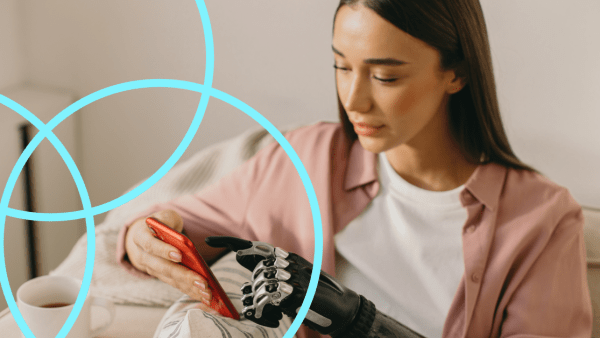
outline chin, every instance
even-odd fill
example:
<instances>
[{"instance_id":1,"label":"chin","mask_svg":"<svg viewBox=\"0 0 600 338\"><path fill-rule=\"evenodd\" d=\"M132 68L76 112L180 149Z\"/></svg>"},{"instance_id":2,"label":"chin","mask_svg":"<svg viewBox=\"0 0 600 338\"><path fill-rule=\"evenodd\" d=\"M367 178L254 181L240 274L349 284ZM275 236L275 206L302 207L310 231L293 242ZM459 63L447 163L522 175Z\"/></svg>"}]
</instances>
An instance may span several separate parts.
<instances>
[{"instance_id":1,"label":"chin","mask_svg":"<svg viewBox=\"0 0 600 338\"><path fill-rule=\"evenodd\" d=\"M385 141L385 140L379 138L360 136L359 134L358 139L362 147L366 150L373 153L380 153L385 151L391 148Z\"/></svg>"}]
</instances>

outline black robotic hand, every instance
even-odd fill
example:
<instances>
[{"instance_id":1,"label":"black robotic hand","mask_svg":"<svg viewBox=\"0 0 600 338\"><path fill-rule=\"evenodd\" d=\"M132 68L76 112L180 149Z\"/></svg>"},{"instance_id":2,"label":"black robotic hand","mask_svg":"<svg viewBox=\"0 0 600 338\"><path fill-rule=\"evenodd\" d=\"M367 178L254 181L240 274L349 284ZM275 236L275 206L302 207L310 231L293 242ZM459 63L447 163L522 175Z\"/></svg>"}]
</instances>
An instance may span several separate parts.
<instances>
[{"instance_id":1,"label":"black robotic hand","mask_svg":"<svg viewBox=\"0 0 600 338\"><path fill-rule=\"evenodd\" d=\"M313 265L300 256L262 242L253 242L232 237L216 236L206 238L207 244L214 247L226 247L237 252L236 260L243 266L252 272L252 282L246 283L242 286L244 308L243 313L245 317L263 326L278 327L283 312L291 318L296 316L307 292ZM375 314L375 308L372 303L339 283L332 277L321 271L317 289L311 306L303 323L312 329L320 333L335 336L347 330L362 308L365 315L361 316L365 326L371 327ZM344 333L345 338L352 336Z\"/></svg>"},{"instance_id":2,"label":"black robotic hand","mask_svg":"<svg viewBox=\"0 0 600 338\"><path fill-rule=\"evenodd\" d=\"M236 260L243 266L252 272L252 281L242 286L243 315L262 326L277 327L283 313L292 318L296 316L307 292L313 265L300 256L262 242L254 242L233 237L214 236L206 238L207 244L214 247L226 247L237 252ZM342 337L355 338L423 338L422 336L395 320L376 310L375 305L364 297L345 287L332 277L321 270L317 288L313 301L303 323L312 329L322 334L328 334L335 338Z\"/></svg>"}]
</instances>

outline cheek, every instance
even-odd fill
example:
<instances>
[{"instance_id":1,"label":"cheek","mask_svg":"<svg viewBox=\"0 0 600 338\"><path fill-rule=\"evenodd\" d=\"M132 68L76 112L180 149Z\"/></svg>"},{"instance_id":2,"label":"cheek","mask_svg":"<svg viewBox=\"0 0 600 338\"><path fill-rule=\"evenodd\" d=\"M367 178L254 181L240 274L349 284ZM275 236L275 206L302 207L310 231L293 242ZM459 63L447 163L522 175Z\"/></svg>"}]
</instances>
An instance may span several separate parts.
<instances>
[{"instance_id":1,"label":"cheek","mask_svg":"<svg viewBox=\"0 0 600 338\"><path fill-rule=\"evenodd\" d=\"M420 90L410 86L406 86L397 88L386 93L381 93L378 100L379 105L383 112L390 117L406 117L412 113L416 108L421 98Z\"/></svg>"},{"instance_id":2,"label":"cheek","mask_svg":"<svg viewBox=\"0 0 600 338\"><path fill-rule=\"evenodd\" d=\"M436 91L430 83L425 81L426 82L416 82L408 84L397 91L394 95L390 95L386 103L388 111L392 114L398 117L405 117L410 118L410 115L416 114L421 115L428 115L427 112L433 108L432 105L435 105L433 101L435 95L431 95Z\"/></svg>"},{"instance_id":3,"label":"cheek","mask_svg":"<svg viewBox=\"0 0 600 338\"><path fill-rule=\"evenodd\" d=\"M342 103L346 102L347 95L349 88L348 81L343 78L345 77L341 76L337 76L336 74L336 86L338 95Z\"/></svg>"}]
</instances>

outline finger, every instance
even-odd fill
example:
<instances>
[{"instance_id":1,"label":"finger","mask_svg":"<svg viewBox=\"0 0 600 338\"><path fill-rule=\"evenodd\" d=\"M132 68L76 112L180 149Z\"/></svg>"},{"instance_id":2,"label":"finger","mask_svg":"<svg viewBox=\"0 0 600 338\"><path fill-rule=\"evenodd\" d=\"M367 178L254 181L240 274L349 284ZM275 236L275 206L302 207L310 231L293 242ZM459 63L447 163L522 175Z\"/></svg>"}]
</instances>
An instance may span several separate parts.
<instances>
[{"instance_id":1,"label":"finger","mask_svg":"<svg viewBox=\"0 0 600 338\"><path fill-rule=\"evenodd\" d=\"M255 317L256 310L252 307L245 307L243 312L244 317L262 326L268 326L266 327L276 328L279 326L279 322L283 317L281 310L277 307L270 304L266 304L266 305L262 310L262 314L260 319Z\"/></svg>"},{"instance_id":2,"label":"finger","mask_svg":"<svg viewBox=\"0 0 600 338\"><path fill-rule=\"evenodd\" d=\"M164 224L181 233L183 229L183 220L180 215L176 212L172 210L163 210L152 214L148 217L152 217Z\"/></svg>"},{"instance_id":3,"label":"finger","mask_svg":"<svg viewBox=\"0 0 600 338\"><path fill-rule=\"evenodd\" d=\"M143 264L142 259L146 253L143 247L148 247L149 243L156 240L151 232L145 223L145 218L142 218L135 221L129 228L127 232L125 243L128 258L132 265L139 270L147 272L146 266Z\"/></svg>"},{"instance_id":4,"label":"finger","mask_svg":"<svg viewBox=\"0 0 600 338\"><path fill-rule=\"evenodd\" d=\"M210 305L213 296L210 288L206 280L202 277L192 272L188 269L178 265L174 265L176 270L182 269L182 271L172 271L166 274L163 272L158 272L158 269L154 267L150 268L149 274L153 275L162 281L176 288L187 295L194 300L199 301L205 304ZM174 264L167 261L166 262L170 264Z\"/></svg>"},{"instance_id":5,"label":"finger","mask_svg":"<svg viewBox=\"0 0 600 338\"><path fill-rule=\"evenodd\" d=\"M156 238L152 230L150 230L144 220L137 222L132 226L133 236L133 242L138 246L141 251L177 263L181 262L182 256L181 251L171 245L166 243L161 240Z\"/></svg>"},{"instance_id":6,"label":"finger","mask_svg":"<svg viewBox=\"0 0 600 338\"><path fill-rule=\"evenodd\" d=\"M253 244L251 241L229 236L208 236L205 240L208 245L212 247L224 247L228 248L233 251L242 250L252 248Z\"/></svg>"},{"instance_id":7,"label":"finger","mask_svg":"<svg viewBox=\"0 0 600 338\"><path fill-rule=\"evenodd\" d=\"M178 289L189 296L193 299L209 304L212 298L212 293L205 278L191 270L183 266L164 259L160 257L149 255L144 258L144 264L147 268L147 272L151 275L156 277L160 280Z\"/></svg>"},{"instance_id":8,"label":"finger","mask_svg":"<svg viewBox=\"0 0 600 338\"><path fill-rule=\"evenodd\" d=\"M240 264L249 270L254 270L258 263L266 258L277 257L285 258L289 254L286 252L269 244L261 242L254 242L234 237L226 236L213 236L205 238L205 242L212 247L226 247L237 252L236 259Z\"/></svg>"}]
</instances>

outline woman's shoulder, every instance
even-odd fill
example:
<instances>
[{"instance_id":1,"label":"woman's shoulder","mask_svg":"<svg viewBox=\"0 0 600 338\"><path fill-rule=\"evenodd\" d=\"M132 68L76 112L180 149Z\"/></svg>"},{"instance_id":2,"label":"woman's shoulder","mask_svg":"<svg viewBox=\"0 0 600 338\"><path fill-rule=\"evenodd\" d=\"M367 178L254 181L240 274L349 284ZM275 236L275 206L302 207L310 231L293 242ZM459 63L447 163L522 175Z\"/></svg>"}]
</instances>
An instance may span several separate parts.
<instances>
[{"instance_id":1,"label":"woman's shoulder","mask_svg":"<svg viewBox=\"0 0 600 338\"><path fill-rule=\"evenodd\" d=\"M508 168L507 171L506 184L507 192L517 194L524 197L541 200L541 201L554 199L567 200L571 200L576 203L567 188L558 184L542 174L528 170Z\"/></svg>"},{"instance_id":2,"label":"woman's shoulder","mask_svg":"<svg viewBox=\"0 0 600 338\"><path fill-rule=\"evenodd\" d=\"M350 143L344 133L340 123L328 122L322 121L316 123L300 127L292 130L286 133L285 137L296 152L302 159L306 158L307 160L319 158L323 156L329 157L332 152L348 151Z\"/></svg>"},{"instance_id":3,"label":"woman's shoulder","mask_svg":"<svg viewBox=\"0 0 600 338\"><path fill-rule=\"evenodd\" d=\"M348 153L350 143L344 133L340 123L326 122L318 122L313 124L303 126L292 129L284 134L286 139L306 168L308 170L321 170L329 164L333 160L334 154ZM280 171L292 164L289 160L289 153L290 149L286 149L276 141L267 146L256 154L250 162L260 166L276 168Z\"/></svg>"},{"instance_id":4,"label":"woman's shoulder","mask_svg":"<svg viewBox=\"0 0 600 338\"><path fill-rule=\"evenodd\" d=\"M542 174L528 170L508 168L504 186L502 200L506 210L510 208L515 211L522 211L542 215L551 216L552 219L559 220L570 214L577 217L581 212L581 207L571 194L567 188L558 184Z\"/></svg>"},{"instance_id":5,"label":"woman's shoulder","mask_svg":"<svg viewBox=\"0 0 600 338\"><path fill-rule=\"evenodd\" d=\"M290 131L285 135L289 142L293 145L296 143L300 146L305 145L313 145L321 143L323 141L328 140L337 139L344 135L341 124L334 122L321 121L311 124L296 128Z\"/></svg>"}]
</instances>

